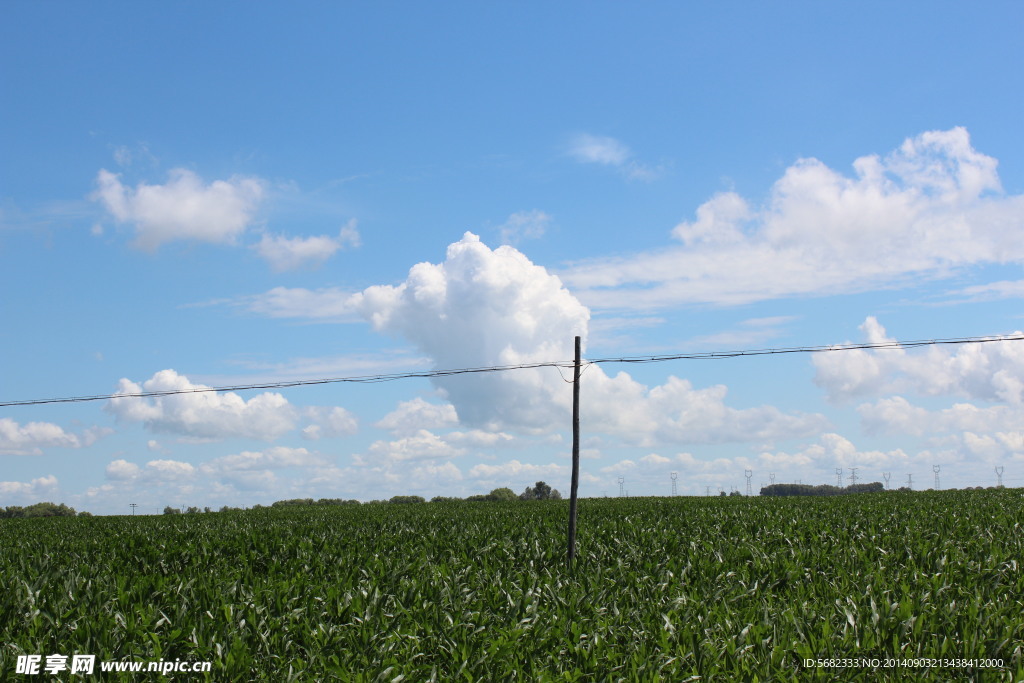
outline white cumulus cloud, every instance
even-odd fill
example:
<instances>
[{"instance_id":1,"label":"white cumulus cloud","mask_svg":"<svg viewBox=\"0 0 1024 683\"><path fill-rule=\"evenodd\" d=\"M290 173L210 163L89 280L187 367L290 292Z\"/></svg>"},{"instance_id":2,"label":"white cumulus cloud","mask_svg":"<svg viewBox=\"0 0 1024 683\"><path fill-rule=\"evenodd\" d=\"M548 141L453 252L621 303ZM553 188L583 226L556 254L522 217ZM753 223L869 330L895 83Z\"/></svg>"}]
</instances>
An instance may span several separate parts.
<instances>
[{"instance_id":1,"label":"white cumulus cloud","mask_svg":"<svg viewBox=\"0 0 1024 683\"><path fill-rule=\"evenodd\" d=\"M400 402L395 410L389 413L373 426L390 431L397 436L407 436L422 430L430 430L456 426L459 423L455 409L451 404L436 404L430 403L419 397L406 401Z\"/></svg>"},{"instance_id":2,"label":"white cumulus cloud","mask_svg":"<svg viewBox=\"0 0 1024 683\"><path fill-rule=\"evenodd\" d=\"M582 337L585 346L590 312L563 284L561 280L508 244L492 250L469 232L459 241L449 246L443 263L420 263L411 268L404 283L371 287L360 293L326 296L303 290L271 291L265 302L269 316L283 310L281 300L301 301L312 317L358 313L379 331L408 340L439 369L500 366L571 359L575 334ZM609 377L600 366L590 366L583 377L583 420L589 433L615 434L639 446L660 443L716 443L755 440L762 442L817 433L829 425L820 414L786 414L771 406L737 409L726 405L726 386L695 388L686 380L672 377L662 386L648 387L622 372ZM556 368L539 368L435 378L431 380L452 406L441 408L418 399L403 405L376 424L403 436L458 423L491 434L512 431L540 434L562 426L571 408L571 392ZM767 319L762 328L780 321Z\"/></svg>"},{"instance_id":3,"label":"white cumulus cloud","mask_svg":"<svg viewBox=\"0 0 1024 683\"><path fill-rule=\"evenodd\" d=\"M141 470L139 466L123 459L117 459L109 463L105 469L105 474L108 479L125 481L136 478L139 474Z\"/></svg>"},{"instance_id":4,"label":"white cumulus cloud","mask_svg":"<svg viewBox=\"0 0 1024 683\"><path fill-rule=\"evenodd\" d=\"M259 394L247 401L234 392L214 392L190 393L208 387L190 382L187 377L169 369L155 373L152 378L139 385L127 379L120 380L116 394L122 396L110 400L105 409L121 420L129 422L140 422L151 431L199 439L222 439L230 437L241 437L271 440L278 438L295 427L298 413L281 394L271 392ZM131 393L177 391L184 393L148 398L134 398Z\"/></svg>"},{"instance_id":5,"label":"white cumulus cloud","mask_svg":"<svg viewBox=\"0 0 1024 683\"><path fill-rule=\"evenodd\" d=\"M366 455L353 455L353 463L358 466L377 465L402 461L427 460L444 460L465 454L464 449L453 446L442 437L422 428L414 434L391 441L380 440L371 444Z\"/></svg>"},{"instance_id":6,"label":"white cumulus cloud","mask_svg":"<svg viewBox=\"0 0 1024 683\"><path fill-rule=\"evenodd\" d=\"M836 466L845 468L852 467L891 467L907 463L910 457L901 449L895 449L888 451L869 450L865 451L860 450L848 439L836 433L826 433L821 436L818 441L795 453L764 451L759 458L760 463L766 467L790 467L795 466L817 468Z\"/></svg>"},{"instance_id":7,"label":"white cumulus cloud","mask_svg":"<svg viewBox=\"0 0 1024 683\"><path fill-rule=\"evenodd\" d=\"M419 263L410 270L406 281L396 286L385 285L367 288L359 297L358 308L378 331L403 337L433 359L437 368L483 367L493 365L509 365L572 357L572 335L585 335L589 312L555 277L508 245L492 250L469 232L460 241L449 246L444 264ZM524 428L547 426L550 420L552 390L562 383L554 369L482 374L433 380L454 406L462 423L496 432L508 423Z\"/></svg>"},{"instance_id":8,"label":"white cumulus cloud","mask_svg":"<svg viewBox=\"0 0 1024 683\"><path fill-rule=\"evenodd\" d=\"M108 429L95 427L86 430L81 434L68 432L58 425L46 422L30 422L21 424L9 418L0 418L0 454L17 455L41 455L44 448L56 447L69 448L78 448L90 445L100 438L112 432Z\"/></svg>"},{"instance_id":9,"label":"white cumulus cloud","mask_svg":"<svg viewBox=\"0 0 1024 683\"><path fill-rule=\"evenodd\" d=\"M327 437L339 437L355 434L358 430L358 419L349 411L341 407L308 407L303 412L312 423L303 429L303 437L314 440Z\"/></svg>"},{"instance_id":10,"label":"white cumulus cloud","mask_svg":"<svg viewBox=\"0 0 1024 683\"><path fill-rule=\"evenodd\" d=\"M984 401L1004 402L1019 406L1024 403L1024 343L1017 341L995 342L952 346L932 346L920 349L851 350L833 353L817 354L813 359L815 370L815 383L826 391L829 399L839 401L861 396L894 394L910 392L928 396L956 395ZM869 343L895 342L875 317L868 317L860 328ZM1021 336L1019 331L1006 336Z\"/></svg>"},{"instance_id":11,"label":"white cumulus cloud","mask_svg":"<svg viewBox=\"0 0 1024 683\"><path fill-rule=\"evenodd\" d=\"M264 234L259 242L253 247L260 257L267 261L273 271L278 272L302 269L314 269L320 266L338 251L348 246L354 247L360 245L360 237L354 220L342 227L337 236L324 235L307 237L289 237L281 235Z\"/></svg>"},{"instance_id":12,"label":"white cumulus cloud","mask_svg":"<svg viewBox=\"0 0 1024 683\"><path fill-rule=\"evenodd\" d=\"M58 479L53 474L33 479L29 482L0 481L0 495L22 502L40 502L38 497L51 496L57 492L58 486Z\"/></svg>"},{"instance_id":13,"label":"white cumulus cloud","mask_svg":"<svg viewBox=\"0 0 1024 683\"><path fill-rule=\"evenodd\" d=\"M220 474L241 471L266 470L288 468L326 467L329 463L325 458L304 448L274 447L263 451L244 451L240 453L219 457L200 465L198 469L205 474Z\"/></svg>"},{"instance_id":14,"label":"white cumulus cloud","mask_svg":"<svg viewBox=\"0 0 1024 683\"><path fill-rule=\"evenodd\" d=\"M120 222L133 224L136 232L135 246L152 252L164 243L179 240L191 240L214 243L234 243L250 224L264 194L264 183L256 178L235 177L206 184L192 171L179 168L171 171L167 183L160 185L139 184L134 188L124 186L119 176L104 169L97 175L97 189L94 196Z\"/></svg>"},{"instance_id":15,"label":"white cumulus cloud","mask_svg":"<svg viewBox=\"0 0 1024 683\"><path fill-rule=\"evenodd\" d=\"M854 160L852 176L837 171L814 159L801 159L787 169L761 204L753 204L733 191L717 194L697 209L695 220L682 222L671 233L683 246L577 263L561 275L590 306L612 309L655 309L690 303L732 305L795 295L825 295L897 285L975 264L1024 262L1024 240L1019 239L1024 223L1024 195L1005 195L998 176L996 160L973 149L967 130L956 128L944 131L930 131L908 140L886 157L867 156Z\"/></svg>"},{"instance_id":16,"label":"white cumulus cloud","mask_svg":"<svg viewBox=\"0 0 1024 683\"><path fill-rule=\"evenodd\" d=\"M479 464L470 469L468 474L469 478L489 481L506 480L519 480L537 477L553 477L565 475L569 471L565 466L554 464L540 465L520 462L519 460L514 459L508 462L495 465Z\"/></svg>"}]
</instances>

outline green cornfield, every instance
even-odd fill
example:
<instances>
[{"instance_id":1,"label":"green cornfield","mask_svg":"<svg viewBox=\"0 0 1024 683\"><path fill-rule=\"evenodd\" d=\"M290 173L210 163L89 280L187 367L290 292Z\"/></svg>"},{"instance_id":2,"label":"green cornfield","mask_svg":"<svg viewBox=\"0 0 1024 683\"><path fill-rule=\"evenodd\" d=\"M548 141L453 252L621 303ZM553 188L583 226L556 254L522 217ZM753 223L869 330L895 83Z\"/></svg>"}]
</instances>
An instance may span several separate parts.
<instances>
[{"instance_id":1,"label":"green cornfield","mask_svg":"<svg viewBox=\"0 0 1024 683\"><path fill-rule=\"evenodd\" d=\"M568 504L564 501L294 507L205 514L0 520L0 680L51 679L15 673L18 655L89 654L110 661L196 660L213 662L211 673L173 674L173 680L256 681L672 681L941 680L1015 681L1024 677L1024 490L1005 490L867 494L826 498L684 497L580 500L577 563L566 568L565 545ZM64 675L56 680L117 680L114 674Z\"/></svg>"}]
</instances>

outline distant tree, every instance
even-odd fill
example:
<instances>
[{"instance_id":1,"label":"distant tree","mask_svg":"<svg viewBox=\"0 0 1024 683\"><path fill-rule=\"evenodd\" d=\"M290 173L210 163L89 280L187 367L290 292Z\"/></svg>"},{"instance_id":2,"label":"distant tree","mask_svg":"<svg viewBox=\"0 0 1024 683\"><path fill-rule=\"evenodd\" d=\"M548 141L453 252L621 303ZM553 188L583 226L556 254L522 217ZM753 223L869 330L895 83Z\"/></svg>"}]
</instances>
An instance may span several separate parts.
<instances>
[{"instance_id":1,"label":"distant tree","mask_svg":"<svg viewBox=\"0 0 1024 683\"><path fill-rule=\"evenodd\" d=\"M429 501L432 503L440 503L460 501L462 499L455 497L435 496Z\"/></svg>"},{"instance_id":2,"label":"distant tree","mask_svg":"<svg viewBox=\"0 0 1024 683\"><path fill-rule=\"evenodd\" d=\"M76 511L64 504L55 504L51 502L40 502L24 508L23 513L23 517L41 517L64 516L76 516Z\"/></svg>"},{"instance_id":3,"label":"distant tree","mask_svg":"<svg viewBox=\"0 0 1024 683\"><path fill-rule=\"evenodd\" d=\"M78 517L92 517L93 515L91 512L87 511L81 511L78 513Z\"/></svg>"},{"instance_id":4,"label":"distant tree","mask_svg":"<svg viewBox=\"0 0 1024 683\"><path fill-rule=\"evenodd\" d=\"M186 513L191 514L196 514L200 513L200 509L196 506L189 506L186 511Z\"/></svg>"},{"instance_id":5,"label":"distant tree","mask_svg":"<svg viewBox=\"0 0 1024 683\"><path fill-rule=\"evenodd\" d=\"M520 500L557 500L561 499L561 495L557 490L553 489L543 481L539 481L532 487L527 487L519 497Z\"/></svg>"},{"instance_id":6,"label":"distant tree","mask_svg":"<svg viewBox=\"0 0 1024 683\"><path fill-rule=\"evenodd\" d=\"M181 510L177 508L174 508L170 506L166 506L163 510L163 514L167 515L170 514L181 514Z\"/></svg>"},{"instance_id":7,"label":"distant tree","mask_svg":"<svg viewBox=\"0 0 1024 683\"><path fill-rule=\"evenodd\" d=\"M884 485L878 481L864 484L857 484L842 488L831 485L820 485L816 486L799 484L774 484L761 489L760 494L766 496L832 496L859 493L873 493L885 491Z\"/></svg>"},{"instance_id":8,"label":"distant tree","mask_svg":"<svg viewBox=\"0 0 1024 683\"><path fill-rule=\"evenodd\" d=\"M738 490L734 490L729 493L729 496L740 496L742 495L740 491Z\"/></svg>"},{"instance_id":9,"label":"distant tree","mask_svg":"<svg viewBox=\"0 0 1024 683\"><path fill-rule=\"evenodd\" d=\"M727 495L725 491L723 490L722 492L721 490L719 496L722 497L726 497Z\"/></svg>"},{"instance_id":10,"label":"distant tree","mask_svg":"<svg viewBox=\"0 0 1024 683\"><path fill-rule=\"evenodd\" d=\"M422 503L426 502L424 498L420 496L415 495L399 496L394 496L387 502L395 504L401 504Z\"/></svg>"},{"instance_id":11,"label":"distant tree","mask_svg":"<svg viewBox=\"0 0 1024 683\"><path fill-rule=\"evenodd\" d=\"M517 500L518 497L511 488L503 487L501 488L497 488L491 491L486 497L490 500L499 501L512 501Z\"/></svg>"}]
</instances>

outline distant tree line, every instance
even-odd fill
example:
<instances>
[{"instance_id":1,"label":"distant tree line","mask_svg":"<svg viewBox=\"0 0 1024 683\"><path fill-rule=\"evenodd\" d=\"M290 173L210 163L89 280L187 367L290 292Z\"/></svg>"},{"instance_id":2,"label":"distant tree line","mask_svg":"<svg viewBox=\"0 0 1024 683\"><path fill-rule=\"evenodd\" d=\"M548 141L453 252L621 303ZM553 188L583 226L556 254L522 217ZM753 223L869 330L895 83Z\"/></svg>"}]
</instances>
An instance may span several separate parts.
<instances>
[{"instance_id":1,"label":"distant tree line","mask_svg":"<svg viewBox=\"0 0 1024 683\"><path fill-rule=\"evenodd\" d=\"M62 504L55 504L51 502L40 502L26 507L16 506L9 506L5 508L0 508L0 518L56 517L92 516L90 512L85 511L78 513L72 508Z\"/></svg>"},{"instance_id":2,"label":"distant tree line","mask_svg":"<svg viewBox=\"0 0 1024 683\"><path fill-rule=\"evenodd\" d=\"M856 484L845 487L838 487L831 485L775 484L764 487L760 490L760 495L765 496L831 496L861 493L871 493L882 492L886 489L880 481L862 484Z\"/></svg>"},{"instance_id":3,"label":"distant tree line","mask_svg":"<svg viewBox=\"0 0 1024 683\"><path fill-rule=\"evenodd\" d=\"M518 496L512 489L505 487L493 489L490 493L473 495L463 499L456 497L435 496L429 502L434 503L462 501L472 502L530 500L561 500L561 494L543 481L537 481L534 486L529 486ZM365 503L353 499L327 498L316 499L308 498L292 499L277 501L268 506L254 505L252 509L277 508L305 506L379 504L410 504L427 502L424 497L416 495L397 495L387 500L372 500ZM168 506L163 509L163 514L193 514L203 512L212 512L211 508L188 507L184 510ZM224 506L218 512L228 512L242 510L243 508Z\"/></svg>"}]
</instances>

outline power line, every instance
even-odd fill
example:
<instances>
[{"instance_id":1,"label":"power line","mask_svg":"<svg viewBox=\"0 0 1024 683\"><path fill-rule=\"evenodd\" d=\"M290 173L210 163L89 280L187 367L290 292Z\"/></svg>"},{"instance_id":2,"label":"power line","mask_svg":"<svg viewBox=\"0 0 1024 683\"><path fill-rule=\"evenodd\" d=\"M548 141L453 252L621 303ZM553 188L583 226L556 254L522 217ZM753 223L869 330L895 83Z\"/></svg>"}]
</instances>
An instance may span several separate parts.
<instances>
[{"instance_id":1,"label":"power line","mask_svg":"<svg viewBox=\"0 0 1024 683\"><path fill-rule=\"evenodd\" d=\"M0 407L4 407L96 401L123 398L149 398L183 394L274 389L340 383L378 383L417 378L430 378L550 367L567 369L575 367L573 360L505 365L356 376L307 379L213 387L200 386L191 389L105 394L52 398L5 401L0 402ZM1024 334L1009 336L994 336L902 341L890 341L871 343L738 350L589 359L581 362L585 368L591 365L615 363L654 363L681 360L716 360L748 356L775 355L803 353L819 353L856 350L904 349L931 346L1016 341L1024 341Z\"/></svg>"}]
</instances>

